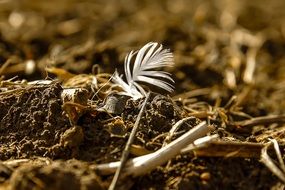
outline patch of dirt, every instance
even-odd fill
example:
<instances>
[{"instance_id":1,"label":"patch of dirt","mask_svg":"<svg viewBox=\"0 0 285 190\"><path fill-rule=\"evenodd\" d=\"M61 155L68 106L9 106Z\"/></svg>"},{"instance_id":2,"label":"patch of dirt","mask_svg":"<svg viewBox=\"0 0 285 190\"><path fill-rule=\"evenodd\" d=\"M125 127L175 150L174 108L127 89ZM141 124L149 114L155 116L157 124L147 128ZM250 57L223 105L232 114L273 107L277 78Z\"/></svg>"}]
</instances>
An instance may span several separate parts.
<instances>
[{"instance_id":1,"label":"patch of dirt","mask_svg":"<svg viewBox=\"0 0 285 190\"><path fill-rule=\"evenodd\" d=\"M16 89L10 93L0 95L0 102L2 108L1 115L1 130L0 128L1 136L0 141L1 145L0 152L1 150L0 159L3 160L21 158L28 158L36 156L46 156L54 159L59 158L69 158L71 154L71 151L62 147L56 148L56 145L60 143L60 139L66 129L70 127L69 121L63 112L61 107L62 103L61 98L62 86L58 83L51 84L53 85L34 86Z\"/></svg>"},{"instance_id":2,"label":"patch of dirt","mask_svg":"<svg viewBox=\"0 0 285 190\"><path fill-rule=\"evenodd\" d=\"M70 160L66 162L60 161L51 162L51 160L45 159L35 161L30 161L19 166L13 173L10 177L10 182L12 185L8 187L12 190L25 189L23 190L34 189L46 189L61 190L74 189L72 190L81 189L87 189L85 190L94 189L104 189L103 183L99 177L95 175L93 171L89 168L88 164L74 160ZM13 171L13 167L11 170Z\"/></svg>"},{"instance_id":3,"label":"patch of dirt","mask_svg":"<svg viewBox=\"0 0 285 190\"><path fill-rule=\"evenodd\" d=\"M133 189L150 189L152 188L159 189L162 183L164 187L168 187L171 189L189 189L189 187L196 189L245 189L245 187L249 189L267 189L275 185L277 179L265 168L257 160L253 159L227 158L197 158L192 155L185 155L181 156L178 156L167 165L167 167L160 167L149 175L138 178L134 187L139 187ZM260 184L261 180L263 184Z\"/></svg>"}]
</instances>

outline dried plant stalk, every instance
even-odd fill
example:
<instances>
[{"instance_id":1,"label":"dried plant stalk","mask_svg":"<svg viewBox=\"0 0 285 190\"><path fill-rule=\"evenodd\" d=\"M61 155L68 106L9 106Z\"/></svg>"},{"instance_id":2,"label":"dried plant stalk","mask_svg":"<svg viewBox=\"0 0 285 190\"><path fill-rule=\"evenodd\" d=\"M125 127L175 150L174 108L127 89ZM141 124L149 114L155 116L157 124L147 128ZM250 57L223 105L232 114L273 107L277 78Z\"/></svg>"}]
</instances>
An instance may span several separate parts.
<instances>
[{"instance_id":1,"label":"dried plant stalk","mask_svg":"<svg viewBox=\"0 0 285 190\"><path fill-rule=\"evenodd\" d=\"M260 156L261 150L264 146L262 143L248 143L240 142L220 141L212 141L202 147L194 149L195 156L219 157L243 157L248 158L253 157L257 158ZM183 149L183 153L187 152L192 151L192 148L190 144L190 147Z\"/></svg>"},{"instance_id":2,"label":"dried plant stalk","mask_svg":"<svg viewBox=\"0 0 285 190\"><path fill-rule=\"evenodd\" d=\"M197 139L202 137L206 135L211 130L208 126L205 121L199 124L169 144L155 152L150 154L134 158L127 162L125 167L124 174L125 176L128 175L138 176L146 173L165 163L172 158L179 154L184 147L193 142ZM119 166L121 162L113 162L111 163L103 164L95 166L96 170L103 174L107 174L114 173Z\"/></svg>"},{"instance_id":3,"label":"dried plant stalk","mask_svg":"<svg viewBox=\"0 0 285 190\"><path fill-rule=\"evenodd\" d=\"M175 133L181 125L187 122L187 121L195 119L195 117L191 116L190 117L184 118L175 123L175 126L174 124L166 137L162 146L163 147L167 145L171 140L171 139L174 135Z\"/></svg>"},{"instance_id":4,"label":"dried plant stalk","mask_svg":"<svg viewBox=\"0 0 285 190\"><path fill-rule=\"evenodd\" d=\"M252 126L268 124L273 123L285 123L285 115L268 115L270 116L265 116L257 117L247 120L236 122L231 123L231 125L239 126L244 127L252 127Z\"/></svg>"},{"instance_id":5,"label":"dried plant stalk","mask_svg":"<svg viewBox=\"0 0 285 190\"><path fill-rule=\"evenodd\" d=\"M111 190L115 189L116 184L119 178L124 166L125 165L129 155L131 146L135 138L135 135L139 127L140 120L144 111L148 100L150 96L150 92L149 92L146 97L141 109L138 115L135 123L128 140L124 150L122 154L121 160L120 163L121 163L118 167L111 183L108 189Z\"/></svg>"},{"instance_id":6,"label":"dried plant stalk","mask_svg":"<svg viewBox=\"0 0 285 190\"><path fill-rule=\"evenodd\" d=\"M278 144L276 140L271 140L271 141L268 145L263 148L261 153L261 157L260 161L273 173L284 183L285 183L285 168L284 164L280 151ZM280 168L274 163L273 159L269 156L267 152L268 148L272 143L273 143L275 151L277 155L278 161L279 159Z\"/></svg>"}]
</instances>

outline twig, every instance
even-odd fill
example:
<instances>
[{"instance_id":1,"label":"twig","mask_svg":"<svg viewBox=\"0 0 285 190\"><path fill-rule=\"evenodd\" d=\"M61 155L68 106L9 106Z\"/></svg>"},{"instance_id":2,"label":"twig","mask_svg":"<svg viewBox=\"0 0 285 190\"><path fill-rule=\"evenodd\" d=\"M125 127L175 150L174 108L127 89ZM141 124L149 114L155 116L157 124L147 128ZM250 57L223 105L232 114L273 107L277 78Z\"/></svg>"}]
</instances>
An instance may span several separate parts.
<instances>
[{"instance_id":1,"label":"twig","mask_svg":"<svg viewBox=\"0 0 285 190\"><path fill-rule=\"evenodd\" d=\"M187 121L195 119L195 117L191 116L190 117L184 118L175 123L172 127L165 139L163 143L162 147L166 146L171 140L171 139L174 135L175 133L181 125L187 122Z\"/></svg>"},{"instance_id":2,"label":"twig","mask_svg":"<svg viewBox=\"0 0 285 190\"><path fill-rule=\"evenodd\" d=\"M226 83L230 89L232 89L236 88L236 76L234 70L235 69L229 68L231 69L226 69L225 72L225 79Z\"/></svg>"},{"instance_id":3,"label":"twig","mask_svg":"<svg viewBox=\"0 0 285 190\"><path fill-rule=\"evenodd\" d=\"M93 100L103 88L109 84L112 79L114 75L115 74L111 75L109 79L97 90L91 98L91 100Z\"/></svg>"},{"instance_id":4,"label":"twig","mask_svg":"<svg viewBox=\"0 0 285 190\"><path fill-rule=\"evenodd\" d=\"M249 86L245 86L242 90L237 96L237 97L235 105L236 107L241 106L242 106L247 103L247 102L250 98L249 97L253 89L253 85L247 85Z\"/></svg>"},{"instance_id":5,"label":"twig","mask_svg":"<svg viewBox=\"0 0 285 190\"><path fill-rule=\"evenodd\" d=\"M285 123L285 115L272 115L270 116L265 116L257 117L247 120L235 122L230 123L230 125L238 126L243 127L252 127L252 126L268 124L273 123Z\"/></svg>"},{"instance_id":6,"label":"twig","mask_svg":"<svg viewBox=\"0 0 285 190\"><path fill-rule=\"evenodd\" d=\"M271 128L270 130L266 130L265 132L261 134L256 136L255 138L257 142L267 141L265 140L272 138L277 138L281 136L279 135L283 135L285 132L285 125L282 125L282 126L275 128Z\"/></svg>"},{"instance_id":7,"label":"twig","mask_svg":"<svg viewBox=\"0 0 285 190\"><path fill-rule=\"evenodd\" d=\"M18 159L8 160L0 162L1 163L6 166L12 167L14 168L27 163L36 162L42 162L46 164L47 165L51 164L51 160L49 158L43 157L34 157L36 158L28 159Z\"/></svg>"},{"instance_id":8,"label":"twig","mask_svg":"<svg viewBox=\"0 0 285 190\"><path fill-rule=\"evenodd\" d=\"M3 64L2 65L0 68L0 75L2 75L6 69L11 63L12 62L11 59L7 59L9 60L5 60L7 61Z\"/></svg>"},{"instance_id":9,"label":"twig","mask_svg":"<svg viewBox=\"0 0 285 190\"><path fill-rule=\"evenodd\" d=\"M270 143L262 149L261 157L260 161L273 173L284 183L285 183L285 176L284 163L281 156L279 148L278 143L271 140L271 143ZM270 157L267 152L268 148L272 143L273 143L275 150L276 153L278 158L281 169L278 167Z\"/></svg>"},{"instance_id":10,"label":"twig","mask_svg":"<svg viewBox=\"0 0 285 190\"><path fill-rule=\"evenodd\" d=\"M253 82L253 75L255 70L256 64L256 55L258 50L259 49L255 47L250 49L249 50L246 56L246 67L244 73L243 79L245 83L250 84Z\"/></svg>"},{"instance_id":11,"label":"twig","mask_svg":"<svg viewBox=\"0 0 285 190\"><path fill-rule=\"evenodd\" d=\"M197 117L195 118L204 119L210 117L208 116L213 116L214 114L213 112L207 111L197 111L193 112L193 110L188 109L190 108L184 107L185 110L190 111L193 113L188 113L188 116Z\"/></svg>"},{"instance_id":12,"label":"twig","mask_svg":"<svg viewBox=\"0 0 285 190\"><path fill-rule=\"evenodd\" d=\"M26 163L30 161L30 159L16 159L12 160L9 160L1 162L5 165L7 165L13 167L21 164Z\"/></svg>"},{"instance_id":13,"label":"twig","mask_svg":"<svg viewBox=\"0 0 285 190\"><path fill-rule=\"evenodd\" d=\"M110 190L114 190L117 182L119 178L122 171L122 169L125 165L129 155L130 151L131 145L133 142L135 138L135 135L138 129L140 120L144 111L148 100L150 96L150 92L148 92L148 93L143 104L141 109L138 115L135 123L133 128L131 132L128 140L124 150L122 154L121 160L120 163L121 163L118 167L111 183L108 189Z\"/></svg>"},{"instance_id":14,"label":"twig","mask_svg":"<svg viewBox=\"0 0 285 190\"><path fill-rule=\"evenodd\" d=\"M197 139L205 136L211 130L208 126L205 121L199 124L166 146L153 153L132 159L127 162L124 171L124 175L132 175L137 176L142 175L148 172L165 163L170 159L174 157L179 154L184 147L193 142ZM119 162L114 162L105 164L95 165L95 169L102 174L107 174L114 173L117 168L121 165L119 160Z\"/></svg>"},{"instance_id":15,"label":"twig","mask_svg":"<svg viewBox=\"0 0 285 190\"><path fill-rule=\"evenodd\" d=\"M193 150L193 145L191 145L187 147L182 150L182 153L186 153L190 151L193 151L196 156L217 157L243 157L247 158L252 157L259 157L261 152L261 150L264 146L264 144L260 143L237 142L223 141L210 141L202 147L196 148Z\"/></svg>"},{"instance_id":16,"label":"twig","mask_svg":"<svg viewBox=\"0 0 285 190\"><path fill-rule=\"evenodd\" d=\"M189 153L190 152L204 147L208 147L210 143L211 144L214 140L215 142L219 137L218 133L213 135L205 136L197 139L191 144L182 149L180 153L183 154Z\"/></svg>"},{"instance_id":17,"label":"twig","mask_svg":"<svg viewBox=\"0 0 285 190\"><path fill-rule=\"evenodd\" d=\"M277 141L275 140L277 139L270 139L270 140L273 144L277 157L280 165L280 167L283 171L285 174L285 166L284 162L282 158L281 152Z\"/></svg>"}]
</instances>

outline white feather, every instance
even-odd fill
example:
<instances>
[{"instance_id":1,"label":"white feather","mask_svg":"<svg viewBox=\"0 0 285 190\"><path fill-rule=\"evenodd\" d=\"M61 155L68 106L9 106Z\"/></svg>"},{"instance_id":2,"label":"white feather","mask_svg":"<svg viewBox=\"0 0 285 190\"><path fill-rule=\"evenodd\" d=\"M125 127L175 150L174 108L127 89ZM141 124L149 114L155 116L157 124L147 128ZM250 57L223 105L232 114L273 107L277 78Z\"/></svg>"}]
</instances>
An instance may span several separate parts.
<instances>
[{"instance_id":1,"label":"white feather","mask_svg":"<svg viewBox=\"0 0 285 190\"><path fill-rule=\"evenodd\" d=\"M174 80L170 76L170 74L164 71L158 71L152 69L157 69L162 67L171 66L174 64L173 55L168 49L163 49L162 45L157 44L159 43L150 42L144 46L137 52L132 51L126 56L124 64L124 69L126 77L126 83L116 71L113 77L113 81L121 86L124 91L124 94L128 95L136 99L146 96L146 92L138 82L142 82L150 84L161 88L167 91L172 92L174 88L169 82L174 83ZM132 60L136 54L135 60L131 70Z\"/></svg>"}]
</instances>

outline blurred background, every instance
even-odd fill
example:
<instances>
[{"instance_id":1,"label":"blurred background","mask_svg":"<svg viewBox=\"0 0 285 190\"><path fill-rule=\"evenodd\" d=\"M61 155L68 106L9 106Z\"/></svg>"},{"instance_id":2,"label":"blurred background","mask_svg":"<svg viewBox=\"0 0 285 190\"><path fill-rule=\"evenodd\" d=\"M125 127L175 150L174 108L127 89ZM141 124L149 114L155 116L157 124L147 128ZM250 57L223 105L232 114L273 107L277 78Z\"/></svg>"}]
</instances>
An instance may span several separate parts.
<instances>
[{"instance_id":1,"label":"blurred background","mask_svg":"<svg viewBox=\"0 0 285 190\"><path fill-rule=\"evenodd\" d=\"M129 51L141 47L148 42L153 41L159 42L174 51L176 66L167 70L174 75L176 83L176 94L199 88L211 87L213 91L211 95L212 99L218 97L227 100L235 93L243 93L244 86L250 88L250 95L254 97L261 96L264 100L262 105L258 105L260 109L256 115L260 115L265 108L273 112L277 110L271 103L266 103L266 96L284 106L283 95L285 86L285 2L281 0L262 1L256 0L249 1L245 0L236 1L226 0L203 1L197 0L162 0L158 1L146 0L100 0L92 1L60 0L39 1L25 0L0 0L0 60L1 68L0 73L6 79L16 76L30 80L45 78L47 74L44 68L52 66L64 69L73 73L91 73L93 65L99 65L101 72L113 73L115 68L122 68L124 58Z\"/></svg>"}]
</instances>

